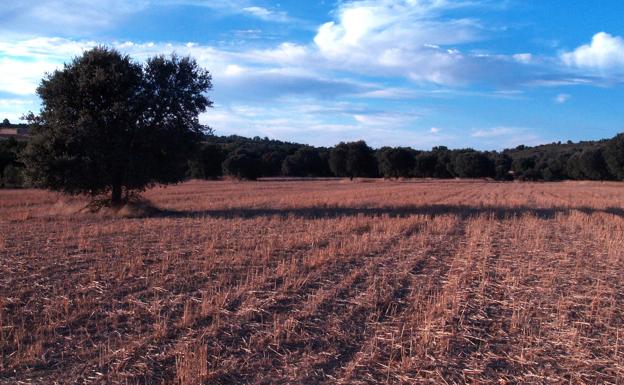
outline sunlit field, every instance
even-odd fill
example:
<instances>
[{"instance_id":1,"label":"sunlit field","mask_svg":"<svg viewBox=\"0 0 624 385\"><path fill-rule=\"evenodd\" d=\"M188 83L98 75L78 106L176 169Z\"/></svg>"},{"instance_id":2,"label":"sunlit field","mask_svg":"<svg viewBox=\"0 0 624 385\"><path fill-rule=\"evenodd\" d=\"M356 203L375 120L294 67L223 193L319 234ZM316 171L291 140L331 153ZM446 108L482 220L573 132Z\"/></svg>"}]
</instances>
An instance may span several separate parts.
<instances>
[{"instance_id":1,"label":"sunlit field","mask_svg":"<svg viewBox=\"0 0 624 385\"><path fill-rule=\"evenodd\" d=\"M144 219L60 212L57 195L39 190L0 190L0 383L7 384L287 384L622 384L624 379L624 184L592 182L534 183L503 183L472 181L297 180L246 182L194 182L150 190L143 195L163 211Z\"/></svg>"}]
</instances>

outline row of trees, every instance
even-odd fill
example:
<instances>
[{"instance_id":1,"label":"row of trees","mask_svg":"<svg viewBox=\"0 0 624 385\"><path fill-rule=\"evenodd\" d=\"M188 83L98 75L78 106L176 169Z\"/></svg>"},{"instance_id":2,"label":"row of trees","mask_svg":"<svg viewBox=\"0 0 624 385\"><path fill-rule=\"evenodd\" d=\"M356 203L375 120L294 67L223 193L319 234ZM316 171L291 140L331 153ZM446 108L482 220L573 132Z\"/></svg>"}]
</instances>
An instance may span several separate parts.
<instances>
[{"instance_id":1,"label":"row of trees","mask_svg":"<svg viewBox=\"0 0 624 385\"><path fill-rule=\"evenodd\" d=\"M576 180L624 180L624 133L610 140L564 144L556 143L535 147L522 146L500 152L479 151L471 149L459 149L451 150L445 147L435 147L430 151L420 151L407 147L385 147L375 150L362 141L339 144L332 148L309 146L258 138L250 139L239 137L210 137L197 154L189 163L189 177L211 179L225 175L243 179L278 176L313 177L337 176L341 177L428 178L490 178L498 180L542 180L551 181L571 179Z\"/></svg>"},{"instance_id":2,"label":"row of trees","mask_svg":"<svg viewBox=\"0 0 624 385\"><path fill-rule=\"evenodd\" d=\"M310 146L255 137L251 139L238 136L220 137L212 135L205 136L198 147L177 160L178 166L173 167L177 181L185 178L216 179L224 176L252 180L262 177L328 177L439 178L490 178L498 180L542 180L547 181L570 180L624 180L624 133L612 139L593 142L569 143L556 143L534 147L521 146L500 152L484 152L471 149L449 149L445 147L435 147L429 151L421 151L406 147L384 147L374 150L363 141L338 144L332 148ZM0 187L18 187L28 183L28 178L24 174L24 155L25 143L11 139L0 141Z\"/></svg>"}]
</instances>

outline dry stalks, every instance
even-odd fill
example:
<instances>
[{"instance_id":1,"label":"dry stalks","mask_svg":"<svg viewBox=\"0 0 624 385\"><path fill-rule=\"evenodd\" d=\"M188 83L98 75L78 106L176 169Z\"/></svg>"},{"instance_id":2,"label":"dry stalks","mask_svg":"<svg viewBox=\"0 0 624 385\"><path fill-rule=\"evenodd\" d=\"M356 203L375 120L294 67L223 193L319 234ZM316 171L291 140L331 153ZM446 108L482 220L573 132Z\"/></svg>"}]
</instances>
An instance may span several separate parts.
<instances>
[{"instance_id":1,"label":"dry stalks","mask_svg":"<svg viewBox=\"0 0 624 385\"><path fill-rule=\"evenodd\" d=\"M314 181L296 180L249 182L193 182L147 192L145 197L162 210L106 216L80 211L81 204L59 203L57 195L35 190L0 190L0 384L154 384L257 384L276 383L311 384L624 384L624 207L624 190L619 183L492 183L473 181Z\"/></svg>"}]
</instances>

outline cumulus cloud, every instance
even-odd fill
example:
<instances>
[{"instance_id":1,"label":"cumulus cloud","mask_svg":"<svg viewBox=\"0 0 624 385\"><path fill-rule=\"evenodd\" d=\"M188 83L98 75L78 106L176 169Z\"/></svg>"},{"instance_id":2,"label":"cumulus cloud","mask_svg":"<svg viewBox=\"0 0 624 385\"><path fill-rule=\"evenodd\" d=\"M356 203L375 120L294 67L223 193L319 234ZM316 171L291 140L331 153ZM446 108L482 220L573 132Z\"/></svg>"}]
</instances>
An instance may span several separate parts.
<instances>
[{"instance_id":1,"label":"cumulus cloud","mask_svg":"<svg viewBox=\"0 0 624 385\"><path fill-rule=\"evenodd\" d=\"M593 36L591 43L583 45L570 52L563 53L561 57L564 63L569 66L587 69L601 70L624 69L624 38L617 36L613 36L604 32L599 32Z\"/></svg>"},{"instance_id":2,"label":"cumulus cloud","mask_svg":"<svg viewBox=\"0 0 624 385\"><path fill-rule=\"evenodd\" d=\"M338 8L336 20L321 25L314 39L315 47L323 58L337 66L387 75L402 75L418 81L426 81L444 84L452 83L457 80L456 67L465 61L465 56L455 49L443 49L442 46L462 44L480 39L480 27L476 21L468 19L437 20L440 12L465 4L460 2L434 1L407 1L393 0L373 1L363 0L343 4Z\"/></svg>"}]
</instances>

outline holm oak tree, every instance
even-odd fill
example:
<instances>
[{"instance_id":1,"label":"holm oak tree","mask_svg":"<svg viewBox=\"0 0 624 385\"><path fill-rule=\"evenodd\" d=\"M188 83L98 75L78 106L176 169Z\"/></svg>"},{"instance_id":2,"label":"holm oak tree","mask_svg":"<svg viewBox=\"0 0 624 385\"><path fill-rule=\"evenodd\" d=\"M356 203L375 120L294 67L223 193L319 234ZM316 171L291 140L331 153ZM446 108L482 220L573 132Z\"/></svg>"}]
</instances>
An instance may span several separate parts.
<instances>
[{"instance_id":1,"label":"holm oak tree","mask_svg":"<svg viewBox=\"0 0 624 385\"><path fill-rule=\"evenodd\" d=\"M35 185L73 195L86 194L93 196L109 194L112 205L118 205L134 191L141 191L153 185L180 182L185 176L187 158L204 135L204 127L199 123L198 115L213 105L205 93L212 88L210 72L199 67L194 58L173 56L154 56L141 65L115 50L97 46L45 77L37 89L43 104L39 115L29 114L28 119L32 126L32 136L23 155L28 176Z\"/></svg>"}]
</instances>

